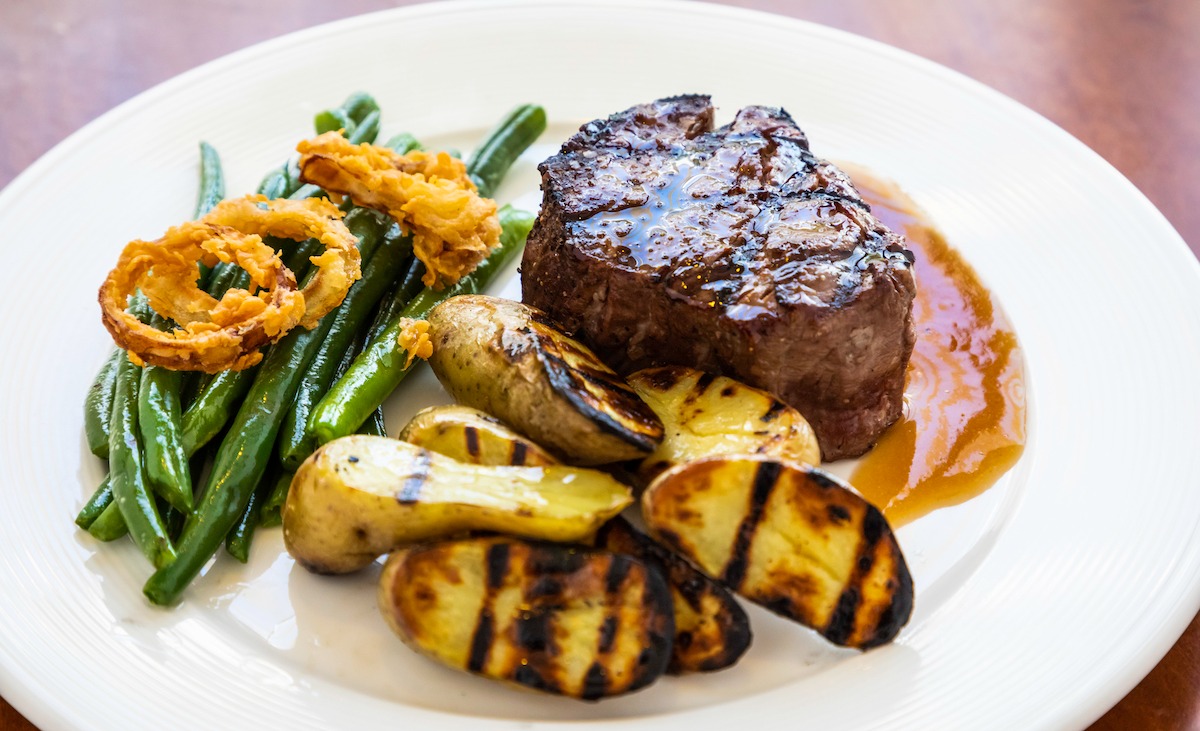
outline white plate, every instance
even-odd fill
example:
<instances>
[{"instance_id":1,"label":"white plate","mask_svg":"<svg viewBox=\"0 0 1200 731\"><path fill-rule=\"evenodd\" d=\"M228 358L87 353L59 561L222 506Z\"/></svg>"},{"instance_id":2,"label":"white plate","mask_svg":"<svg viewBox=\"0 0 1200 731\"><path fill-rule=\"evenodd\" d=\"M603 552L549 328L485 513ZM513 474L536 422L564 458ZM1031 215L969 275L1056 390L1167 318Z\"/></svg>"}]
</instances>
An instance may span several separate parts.
<instances>
[{"instance_id":1,"label":"white plate","mask_svg":"<svg viewBox=\"0 0 1200 731\"><path fill-rule=\"evenodd\" d=\"M803 22L714 6L593 0L589 3L516 2L430 5L365 16L291 35L224 58L163 84L99 119L47 154L0 195L2 360L0 376L0 692L39 726L54 728L444 728L555 729L593 720L592 728L722 729L752 721L761 728L1059 728L1084 726L1120 698L1161 658L1200 606L1198 391L1200 284L1197 263L1160 214L1117 172L1061 130L1002 96L945 69L882 45ZM150 569L128 542L101 548L70 521L104 472L83 446L80 411L86 387L108 351L94 292L125 241L155 235L191 214L199 139L212 141L226 161L230 192L246 192L308 132L311 115L359 88L376 93L385 113L385 134L407 129L430 142L468 148L503 112L522 101L545 104L553 126L500 191L500 198L537 205L536 163L581 122L660 96L697 91L712 93L724 119L748 102L786 105L823 156L860 162L903 184L998 293L1019 333L1030 368L1031 440L1025 456L996 490L899 530L917 585L916 614L894 645L864 654L832 650L811 633L754 610L756 643L738 667L712 676L669 679L630 697L590 705L521 693L441 668L414 655L389 634L375 608L371 575L339 579L310 577L281 552L278 530L261 537L246 568L222 558L171 612L148 607L139 590ZM390 415L442 398L431 377L409 381Z\"/></svg>"}]
</instances>

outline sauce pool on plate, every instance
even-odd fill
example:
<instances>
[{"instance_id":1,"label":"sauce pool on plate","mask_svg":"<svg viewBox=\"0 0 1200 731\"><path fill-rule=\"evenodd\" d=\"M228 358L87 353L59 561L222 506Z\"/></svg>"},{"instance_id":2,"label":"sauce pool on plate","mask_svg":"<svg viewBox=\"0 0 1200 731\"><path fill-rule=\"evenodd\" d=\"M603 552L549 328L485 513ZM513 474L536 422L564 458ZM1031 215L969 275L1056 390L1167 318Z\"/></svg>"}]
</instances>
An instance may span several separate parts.
<instances>
[{"instance_id":1,"label":"sauce pool on plate","mask_svg":"<svg viewBox=\"0 0 1200 731\"><path fill-rule=\"evenodd\" d=\"M912 308L917 337L907 373L903 416L858 463L849 481L895 525L902 525L936 509L958 504L987 490L1018 460L1024 448L1026 418L1023 363L1015 333L990 293L982 284L971 267L951 248L913 201L896 186L853 166L844 166L877 218L894 231L904 234L915 257L917 295Z\"/></svg>"}]
</instances>

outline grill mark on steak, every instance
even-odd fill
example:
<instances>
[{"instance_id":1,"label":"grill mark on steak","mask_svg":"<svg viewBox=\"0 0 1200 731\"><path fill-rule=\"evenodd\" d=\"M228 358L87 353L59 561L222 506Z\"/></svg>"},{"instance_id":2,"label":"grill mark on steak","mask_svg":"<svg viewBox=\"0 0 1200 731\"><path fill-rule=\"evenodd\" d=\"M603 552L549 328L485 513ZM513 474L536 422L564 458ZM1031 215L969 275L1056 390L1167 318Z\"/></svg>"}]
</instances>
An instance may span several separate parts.
<instances>
[{"instance_id":1,"label":"grill mark on steak","mask_svg":"<svg viewBox=\"0 0 1200 731\"><path fill-rule=\"evenodd\" d=\"M802 412L814 427L826 459L860 455L900 415L904 374L914 339L911 310L915 286L904 240L878 223L845 174L809 151L807 138L783 109L747 106L726 126L713 130L713 110L708 96L690 95L657 100L585 125L541 166L544 201L522 261L523 300L541 309L591 345L612 366L623 374L647 366L680 364L730 376L770 391Z\"/></svg>"}]
</instances>

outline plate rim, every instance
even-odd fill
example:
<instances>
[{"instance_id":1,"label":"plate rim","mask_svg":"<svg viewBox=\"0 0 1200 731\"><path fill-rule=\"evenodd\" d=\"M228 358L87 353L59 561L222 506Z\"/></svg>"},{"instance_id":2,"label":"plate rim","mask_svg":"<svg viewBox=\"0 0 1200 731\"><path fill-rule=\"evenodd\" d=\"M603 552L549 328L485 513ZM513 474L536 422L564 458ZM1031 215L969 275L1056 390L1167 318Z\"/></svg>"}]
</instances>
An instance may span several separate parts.
<instances>
[{"instance_id":1,"label":"plate rim","mask_svg":"<svg viewBox=\"0 0 1200 731\"><path fill-rule=\"evenodd\" d=\"M220 56L160 82L94 118L45 152L0 190L0 211L19 199L45 171L61 163L75 149L174 90L249 59L272 55L284 48L314 38L349 32L380 17L416 17L507 6L647 7L704 12L714 17L755 17L759 21L791 26L795 32L823 34L841 44L858 45L958 85L975 94L984 94L1030 123L1058 136L1055 144L1073 146L1077 154L1086 154L1106 168L1110 178L1121 185L1142 210L1162 229L1164 245L1172 246L1196 279L1200 280L1200 263L1174 226L1132 182L1103 157L1049 119L1008 96L957 71L909 51L844 30L759 10L740 8L693 0L650 0L644 3L633 0L570 0L561 3L554 0L445 0L368 12L293 31ZM1193 579L1185 601L1178 602L1169 626L1160 626L1146 646L1153 648L1132 658L1136 672L1110 676L1096 691L1117 691L1121 693L1102 707L1075 715L1059 714L1079 721L1094 711L1088 722L1100 717L1154 668L1179 638L1200 607L1200 581ZM55 706L53 699L33 690L46 688L29 673L15 665L8 649L0 645L0 691L9 703L42 728L75 728L82 719L67 706ZM1179 607L1191 608L1186 617Z\"/></svg>"}]
</instances>

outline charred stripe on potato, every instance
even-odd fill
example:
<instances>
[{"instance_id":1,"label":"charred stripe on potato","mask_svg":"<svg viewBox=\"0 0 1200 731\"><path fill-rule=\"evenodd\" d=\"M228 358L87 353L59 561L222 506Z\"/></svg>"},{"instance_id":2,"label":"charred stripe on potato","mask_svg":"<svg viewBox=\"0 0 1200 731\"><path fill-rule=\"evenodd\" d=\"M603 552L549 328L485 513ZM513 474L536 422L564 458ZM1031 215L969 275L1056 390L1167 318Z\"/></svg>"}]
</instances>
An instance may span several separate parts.
<instances>
[{"instance_id":1,"label":"charred stripe on potato","mask_svg":"<svg viewBox=\"0 0 1200 731\"><path fill-rule=\"evenodd\" d=\"M673 598L676 632L669 672L674 674L717 670L734 665L749 647L752 636L749 620L745 612L726 588L700 573L683 559L639 532L619 516L603 526L597 535L597 545L612 551L633 556L662 571L668 582Z\"/></svg>"},{"instance_id":2,"label":"charred stripe on potato","mask_svg":"<svg viewBox=\"0 0 1200 731\"><path fill-rule=\"evenodd\" d=\"M478 458L479 454L479 438L477 428L468 424L463 429L465 441L465 445L468 455L474 458Z\"/></svg>"},{"instance_id":3,"label":"charred stripe on potato","mask_svg":"<svg viewBox=\"0 0 1200 731\"><path fill-rule=\"evenodd\" d=\"M670 595L660 573L631 557L599 551L494 537L426 544L393 553L381 576L378 595L381 612L404 642L425 655L462 670L546 692L591 700L637 690L660 676L669 661L674 630Z\"/></svg>"},{"instance_id":4,"label":"charred stripe on potato","mask_svg":"<svg viewBox=\"0 0 1200 731\"><path fill-rule=\"evenodd\" d=\"M664 423L664 438L652 454L643 460L637 470L637 477L645 483L674 465L698 458L726 454L760 454L811 464L820 463L820 453L815 434L802 415L768 393L723 376L718 376L679 366L644 369L629 376L629 384Z\"/></svg>"},{"instance_id":5,"label":"charred stripe on potato","mask_svg":"<svg viewBox=\"0 0 1200 731\"><path fill-rule=\"evenodd\" d=\"M410 472L406 477L396 497L402 505L410 505L418 501L422 487L425 483L429 475L430 459L430 452L422 450L416 454L413 460L413 466ZM355 458L354 462L359 461Z\"/></svg>"},{"instance_id":6,"label":"charred stripe on potato","mask_svg":"<svg viewBox=\"0 0 1200 731\"><path fill-rule=\"evenodd\" d=\"M484 412L462 405L447 405L427 408L417 413L399 434L400 439L461 461L475 464L523 466L549 466L560 462L539 446Z\"/></svg>"},{"instance_id":7,"label":"charred stripe on potato","mask_svg":"<svg viewBox=\"0 0 1200 731\"><path fill-rule=\"evenodd\" d=\"M568 462L579 464L602 464L643 457L662 440L663 424L630 387L587 348L554 328L541 312L516 302L479 295L465 295L448 299L429 312L430 331L436 345L429 361L439 380L457 402L488 412Z\"/></svg>"},{"instance_id":8,"label":"charred stripe on potato","mask_svg":"<svg viewBox=\"0 0 1200 731\"><path fill-rule=\"evenodd\" d=\"M653 450L662 437L661 425L651 424L647 426L647 409L635 391L585 347L557 330L555 325L541 312L535 311L531 317L531 332L537 336L541 356L554 389L571 401L579 411L587 414L611 434L646 452Z\"/></svg>"},{"instance_id":9,"label":"charred stripe on potato","mask_svg":"<svg viewBox=\"0 0 1200 731\"><path fill-rule=\"evenodd\" d=\"M781 470L781 464L774 462L759 462L755 469L751 489L749 505L735 535L735 541L728 560L721 572L720 578L728 585L736 589L740 588L744 580L751 546L756 532L762 519L764 510L771 493L777 483Z\"/></svg>"},{"instance_id":10,"label":"charred stripe on potato","mask_svg":"<svg viewBox=\"0 0 1200 731\"><path fill-rule=\"evenodd\" d=\"M642 496L643 514L653 535L684 555L709 576L720 579L737 592L776 613L813 628L838 645L867 649L891 641L910 617L913 598L912 578L893 532L880 512L837 480L813 467L748 455L702 459L672 468L658 477Z\"/></svg>"}]
</instances>

